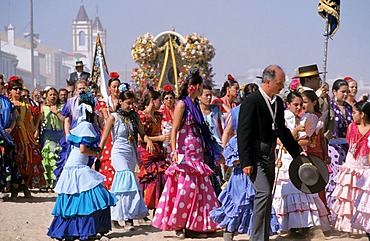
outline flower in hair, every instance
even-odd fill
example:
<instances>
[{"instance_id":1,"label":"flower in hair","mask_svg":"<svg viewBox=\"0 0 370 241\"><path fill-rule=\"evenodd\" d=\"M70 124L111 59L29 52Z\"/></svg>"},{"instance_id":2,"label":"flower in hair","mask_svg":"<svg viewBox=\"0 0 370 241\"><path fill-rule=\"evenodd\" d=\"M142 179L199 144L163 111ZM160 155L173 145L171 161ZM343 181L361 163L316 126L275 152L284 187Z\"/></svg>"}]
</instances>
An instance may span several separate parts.
<instances>
[{"instance_id":1,"label":"flower in hair","mask_svg":"<svg viewBox=\"0 0 370 241\"><path fill-rule=\"evenodd\" d=\"M163 89L165 91L173 91L173 87L170 85L168 84L164 86Z\"/></svg>"},{"instance_id":2,"label":"flower in hair","mask_svg":"<svg viewBox=\"0 0 370 241\"><path fill-rule=\"evenodd\" d=\"M349 76L347 76L342 79L346 81L349 82L347 81L353 80L353 78Z\"/></svg>"},{"instance_id":3,"label":"flower in hair","mask_svg":"<svg viewBox=\"0 0 370 241\"><path fill-rule=\"evenodd\" d=\"M111 80L112 79L118 79L120 77L119 73L115 72L110 72L109 76Z\"/></svg>"},{"instance_id":4,"label":"flower in hair","mask_svg":"<svg viewBox=\"0 0 370 241\"><path fill-rule=\"evenodd\" d=\"M119 91L122 92L129 90L128 89L126 84L124 83L122 83L119 87Z\"/></svg>"},{"instance_id":5,"label":"flower in hair","mask_svg":"<svg viewBox=\"0 0 370 241\"><path fill-rule=\"evenodd\" d=\"M187 90L188 90L188 92L190 95L194 93L195 91L195 86L194 85L190 85Z\"/></svg>"},{"instance_id":6,"label":"flower in hair","mask_svg":"<svg viewBox=\"0 0 370 241\"><path fill-rule=\"evenodd\" d=\"M90 91L86 91L86 88L85 91L82 91L79 96L80 96L80 102L83 103L89 104L93 106L95 105L95 100ZM88 87L87 90L89 90Z\"/></svg>"},{"instance_id":7,"label":"flower in hair","mask_svg":"<svg viewBox=\"0 0 370 241\"><path fill-rule=\"evenodd\" d=\"M230 74L227 75L227 80L231 81L229 80L235 80L235 78Z\"/></svg>"},{"instance_id":8,"label":"flower in hair","mask_svg":"<svg viewBox=\"0 0 370 241\"><path fill-rule=\"evenodd\" d=\"M18 76L13 76L9 77L8 83L9 82L19 80Z\"/></svg>"},{"instance_id":9,"label":"flower in hair","mask_svg":"<svg viewBox=\"0 0 370 241\"><path fill-rule=\"evenodd\" d=\"M290 87L291 90L297 90L301 85L299 78L293 78L291 82L289 87Z\"/></svg>"}]
</instances>

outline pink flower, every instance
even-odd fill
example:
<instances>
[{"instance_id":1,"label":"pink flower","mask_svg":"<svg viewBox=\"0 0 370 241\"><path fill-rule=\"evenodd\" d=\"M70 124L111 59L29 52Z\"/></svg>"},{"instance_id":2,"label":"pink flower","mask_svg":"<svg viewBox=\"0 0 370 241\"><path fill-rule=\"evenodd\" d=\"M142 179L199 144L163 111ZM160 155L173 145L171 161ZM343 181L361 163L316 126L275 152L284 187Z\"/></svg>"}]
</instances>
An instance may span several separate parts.
<instances>
[{"instance_id":1,"label":"pink flower","mask_svg":"<svg viewBox=\"0 0 370 241\"><path fill-rule=\"evenodd\" d=\"M194 93L195 91L195 86L194 85L190 85L187 90L188 90L188 92L190 95Z\"/></svg>"}]
</instances>

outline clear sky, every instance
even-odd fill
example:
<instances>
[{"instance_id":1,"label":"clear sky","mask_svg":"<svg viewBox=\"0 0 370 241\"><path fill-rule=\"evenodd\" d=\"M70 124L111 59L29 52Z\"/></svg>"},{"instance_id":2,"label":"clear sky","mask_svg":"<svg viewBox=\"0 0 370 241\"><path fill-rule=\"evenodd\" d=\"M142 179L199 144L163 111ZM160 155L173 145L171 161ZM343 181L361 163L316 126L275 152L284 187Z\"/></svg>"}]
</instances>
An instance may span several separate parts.
<instances>
[{"instance_id":1,"label":"clear sky","mask_svg":"<svg viewBox=\"0 0 370 241\"><path fill-rule=\"evenodd\" d=\"M170 30L175 27L177 32L183 35L194 33L201 34L210 39L216 49L216 55L212 63L216 74L214 78L216 83L222 83L227 73L231 73L243 84L249 81L256 81L255 75L260 75L263 68L272 63L281 65L288 76L292 77L297 66L317 63L321 71L323 57L325 21L317 13L318 0L189 0L185 1L159 0L84 0L83 3L90 19L94 19L97 11L103 26L107 31L107 40L106 59L110 71L131 69L136 66L130 55L130 49L136 38L148 32L152 33L154 36L163 31ZM341 1L341 14L339 30L329 43L328 66L327 78L330 80L349 75L357 80L368 82L370 73L370 26L370 0L353 0L351 1ZM72 52L72 22L75 18L82 0L34 0L34 32L40 34L41 41L48 45ZM10 22L15 26L16 36L22 37L24 32L29 32L30 0L0 0L0 25L6 27Z\"/></svg>"}]
</instances>

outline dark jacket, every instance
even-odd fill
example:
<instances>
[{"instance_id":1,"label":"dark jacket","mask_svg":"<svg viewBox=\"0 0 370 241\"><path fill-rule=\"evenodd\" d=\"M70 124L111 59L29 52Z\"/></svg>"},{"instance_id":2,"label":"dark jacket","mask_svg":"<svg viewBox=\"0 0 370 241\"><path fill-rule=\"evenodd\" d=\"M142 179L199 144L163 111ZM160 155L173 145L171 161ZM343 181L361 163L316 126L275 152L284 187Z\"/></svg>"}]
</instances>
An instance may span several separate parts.
<instances>
[{"instance_id":1,"label":"dark jacket","mask_svg":"<svg viewBox=\"0 0 370 241\"><path fill-rule=\"evenodd\" d=\"M237 134L238 138L238 147L240 160L242 168L249 166L255 166L259 162L265 162L263 163L271 162L274 155L270 155L275 151L277 136L281 140L284 146L292 156L294 158L300 155L300 147L292 135L290 130L285 125L283 100L278 96L272 107L273 112L275 108L276 103L277 105L276 122L277 130L272 130L272 118L266 103L260 91L256 91L246 97L242 103L240 109Z\"/></svg>"},{"instance_id":2,"label":"dark jacket","mask_svg":"<svg viewBox=\"0 0 370 241\"><path fill-rule=\"evenodd\" d=\"M77 72L72 72L70 75L69 80L66 80L66 81L69 87L70 86L74 86L77 81L78 81L78 77ZM90 77L90 73L86 72L83 71L81 74L80 79L87 81L88 81L89 77Z\"/></svg>"}]
</instances>

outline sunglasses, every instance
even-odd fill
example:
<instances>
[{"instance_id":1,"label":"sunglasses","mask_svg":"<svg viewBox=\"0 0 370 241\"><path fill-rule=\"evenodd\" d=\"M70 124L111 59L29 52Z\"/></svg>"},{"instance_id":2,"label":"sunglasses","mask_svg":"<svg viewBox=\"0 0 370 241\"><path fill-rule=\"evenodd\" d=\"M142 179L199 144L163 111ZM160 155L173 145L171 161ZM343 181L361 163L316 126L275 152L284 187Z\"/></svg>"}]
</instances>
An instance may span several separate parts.
<instances>
[{"instance_id":1,"label":"sunglasses","mask_svg":"<svg viewBox=\"0 0 370 241\"><path fill-rule=\"evenodd\" d=\"M68 94L73 93L73 91L69 91L67 92Z\"/></svg>"},{"instance_id":2,"label":"sunglasses","mask_svg":"<svg viewBox=\"0 0 370 241\"><path fill-rule=\"evenodd\" d=\"M166 97L163 99L168 100L172 100L174 98L172 97Z\"/></svg>"},{"instance_id":3,"label":"sunglasses","mask_svg":"<svg viewBox=\"0 0 370 241\"><path fill-rule=\"evenodd\" d=\"M0 82L0 85L4 86L5 84L5 82Z\"/></svg>"},{"instance_id":4,"label":"sunglasses","mask_svg":"<svg viewBox=\"0 0 370 241\"><path fill-rule=\"evenodd\" d=\"M25 98L30 98L30 95L23 95L20 97Z\"/></svg>"},{"instance_id":5,"label":"sunglasses","mask_svg":"<svg viewBox=\"0 0 370 241\"><path fill-rule=\"evenodd\" d=\"M13 87L12 90L16 91L24 89L21 87Z\"/></svg>"}]
</instances>

